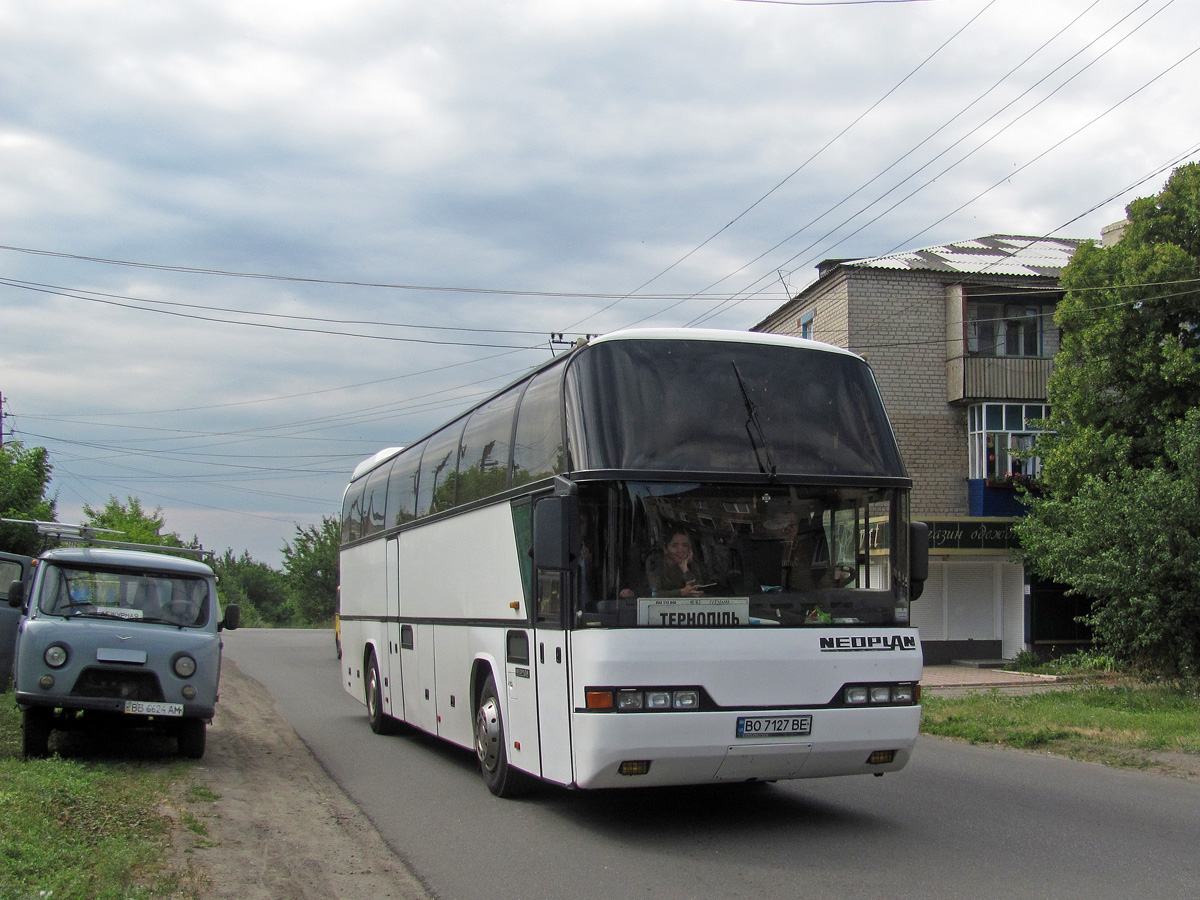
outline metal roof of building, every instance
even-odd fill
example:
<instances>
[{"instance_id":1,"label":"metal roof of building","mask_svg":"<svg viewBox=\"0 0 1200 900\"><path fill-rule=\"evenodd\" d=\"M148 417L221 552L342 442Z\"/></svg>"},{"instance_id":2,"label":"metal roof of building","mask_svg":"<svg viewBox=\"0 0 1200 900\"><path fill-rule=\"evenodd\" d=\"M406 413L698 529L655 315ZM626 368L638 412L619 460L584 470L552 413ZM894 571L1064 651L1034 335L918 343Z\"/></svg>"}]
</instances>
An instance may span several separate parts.
<instances>
[{"instance_id":1,"label":"metal roof of building","mask_svg":"<svg viewBox=\"0 0 1200 900\"><path fill-rule=\"evenodd\" d=\"M991 235L944 245L867 259L849 260L841 263L847 267L903 270L915 270L1014 276L1059 277L1082 240L1013 235Z\"/></svg>"}]
</instances>

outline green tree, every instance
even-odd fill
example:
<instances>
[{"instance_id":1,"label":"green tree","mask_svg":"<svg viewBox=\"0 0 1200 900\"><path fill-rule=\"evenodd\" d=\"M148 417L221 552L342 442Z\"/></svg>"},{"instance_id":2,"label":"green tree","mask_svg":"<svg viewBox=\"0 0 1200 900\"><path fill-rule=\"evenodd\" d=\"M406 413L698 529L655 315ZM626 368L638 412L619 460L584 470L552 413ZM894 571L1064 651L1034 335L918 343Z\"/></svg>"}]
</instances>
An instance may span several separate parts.
<instances>
[{"instance_id":1,"label":"green tree","mask_svg":"<svg viewBox=\"0 0 1200 900\"><path fill-rule=\"evenodd\" d=\"M213 567L218 576L220 593L224 604L236 603L240 605L242 625L250 627L284 624L290 612L288 588L283 574L265 563L254 560L246 550L241 557L236 557L231 549L227 549L224 555L213 560Z\"/></svg>"},{"instance_id":2,"label":"green tree","mask_svg":"<svg viewBox=\"0 0 1200 900\"><path fill-rule=\"evenodd\" d=\"M47 496L53 467L50 463L46 449L41 447L26 448L22 442L11 442L0 446L0 518L25 519L36 521L55 521L55 498ZM33 527L0 522L0 550L29 556L37 554L42 548L42 539Z\"/></svg>"},{"instance_id":3,"label":"green tree","mask_svg":"<svg viewBox=\"0 0 1200 900\"><path fill-rule=\"evenodd\" d=\"M339 571L340 522L337 516L324 516L319 526L296 526L296 536L293 544L285 543L283 548L285 577L291 593L292 624L324 624L332 620L336 606Z\"/></svg>"},{"instance_id":4,"label":"green tree","mask_svg":"<svg viewBox=\"0 0 1200 900\"><path fill-rule=\"evenodd\" d=\"M1127 209L1129 222L1122 241L1110 247L1082 245L1061 277L1067 293L1055 312L1063 342L1049 386L1053 431L1039 441L1045 497L1029 499L1031 513L1016 525L1028 557L1038 574L1061 581L1094 601L1087 620L1098 644L1111 653L1138 665L1176 676L1196 678L1200 661L1200 209L1200 163L1177 168L1159 195L1134 201Z\"/></svg>"},{"instance_id":5,"label":"green tree","mask_svg":"<svg viewBox=\"0 0 1200 900\"><path fill-rule=\"evenodd\" d=\"M165 525L161 507L157 507L153 512L146 511L138 498L130 496L126 505L111 496L103 508L97 509L85 504L83 510L89 524L97 528L111 529L120 533L115 535L98 534L96 538L174 547L187 547L176 533L171 532L163 533Z\"/></svg>"}]
</instances>

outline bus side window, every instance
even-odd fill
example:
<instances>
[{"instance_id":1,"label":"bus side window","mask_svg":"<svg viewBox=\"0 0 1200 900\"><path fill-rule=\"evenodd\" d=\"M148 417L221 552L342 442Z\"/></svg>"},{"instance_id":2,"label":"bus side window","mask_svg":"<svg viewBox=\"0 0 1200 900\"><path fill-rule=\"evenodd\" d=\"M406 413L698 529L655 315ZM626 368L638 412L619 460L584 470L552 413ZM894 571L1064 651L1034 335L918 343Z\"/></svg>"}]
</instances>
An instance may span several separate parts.
<instances>
[{"instance_id":1,"label":"bus side window","mask_svg":"<svg viewBox=\"0 0 1200 900\"><path fill-rule=\"evenodd\" d=\"M529 638L525 631L512 630L507 632L506 639L506 662L515 664L526 665L530 663Z\"/></svg>"},{"instance_id":2,"label":"bus side window","mask_svg":"<svg viewBox=\"0 0 1200 900\"><path fill-rule=\"evenodd\" d=\"M362 502L363 514L361 529L361 536L365 537L381 532L386 527L385 516L386 495L388 486L388 474L391 466L385 466L376 470L364 479L365 483L365 489Z\"/></svg>"},{"instance_id":3,"label":"bus side window","mask_svg":"<svg viewBox=\"0 0 1200 900\"><path fill-rule=\"evenodd\" d=\"M417 480L420 464L423 444L404 451L395 461L389 474L386 502L386 528L395 527L411 521L416 517Z\"/></svg>"},{"instance_id":4,"label":"bus side window","mask_svg":"<svg viewBox=\"0 0 1200 900\"><path fill-rule=\"evenodd\" d=\"M534 378L523 396L517 416L512 463L512 483L514 487L562 472L565 465L562 436L561 366L542 371Z\"/></svg>"},{"instance_id":5,"label":"bus side window","mask_svg":"<svg viewBox=\"0 0 1200 900\"><path fill-rule=\"evenodd\" d=\"M416 515L423 516L447 510L455 505L459 440L462 430L461 420L442 429L430 437L423 453L419 482Z\"/></svg>"},{"instance_id":6,"label":"bus side window","mask_svg":"<svg viewBox=\"0 0 1200 900\"><path fill-rule=\"evenodd\" d=\"M533 591L533 575L534 569L532 539L532 504L528 498L512 504L512 513L518 565L520 569L525 606L526 610L532 605Z\"/></svg>"},{"instance_id":7,"label":"bus side window","mask_svg":"<svg viewBox=\"0 0 1200 900\"><path fill-rule=\"evenodd\" d=\"M482 406L473 413L467 423L461 442L457 503L462 504L485 498L501 492L506 488L509 468L510 443L518 392L513 390Z\"/></svg>"},{"instance_id":8,"label":"bus side window","mask_svg":"<svg viewBox=\"0 0 1200 900\"><path fill-rule=\"evenodd\" d=\"M356 540L362 536L363 499L367 479L363 478L352 484L345 495L342 513L342 543L346 543Z\"/></svg>"},{"instance_id":9,"label":"bus side window","mask_svg":"<svg viewBox=\"0 0 1200 900\"><path fill-rule=\"evenodd\" d=\"M562 627L562 600L564 577L564 573L560 571L546 570L539 570L537 574L537 589L538 593L536 621L540 626L558 628Z\"/></svg>"}]
</instances>

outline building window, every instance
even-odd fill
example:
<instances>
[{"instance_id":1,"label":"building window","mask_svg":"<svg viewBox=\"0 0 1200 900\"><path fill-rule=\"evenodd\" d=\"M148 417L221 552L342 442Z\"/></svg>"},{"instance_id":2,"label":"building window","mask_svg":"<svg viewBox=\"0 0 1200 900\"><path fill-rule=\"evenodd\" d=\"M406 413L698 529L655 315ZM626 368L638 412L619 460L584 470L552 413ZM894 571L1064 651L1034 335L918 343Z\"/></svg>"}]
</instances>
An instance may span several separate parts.
<instances>
[{"instance_id":1,"label":"building window","mask_svg":"<svg viewBox=\"0 0 1200 900\"><path fill-rule=\"evenodd\" d=\"M968 352L973 355L991 357L1039 357L1043 355L1044 321L1052 315L1053 307L1031 304L968 303Z\"/></svg>"},{"instance_id":2,"label":"building window","mask_svg":"<svg viewBox=\"0 0 1200 900\"><path fill-rule=\"evenodd\" d=\"M1043 431L1035 423L1050 416L1050 406L1042 404L985 403L970 406L968 416L969 450L969 478L1000 482L1038 479L1041 471L1041 459L1031 455L1036 437Z\"/></svg>"},{"instance_id":3,"label":"building window","mask_svg":"<svg viewBox=\"0 0 1200 900\"><path fill-rule=\"evenodd\" d=\"M814 339L814 331L813 326L814 324L815 312L810 311L800 316L798 323L799 333L799 337L806 339Z\"/></svg>"}]
</instances>

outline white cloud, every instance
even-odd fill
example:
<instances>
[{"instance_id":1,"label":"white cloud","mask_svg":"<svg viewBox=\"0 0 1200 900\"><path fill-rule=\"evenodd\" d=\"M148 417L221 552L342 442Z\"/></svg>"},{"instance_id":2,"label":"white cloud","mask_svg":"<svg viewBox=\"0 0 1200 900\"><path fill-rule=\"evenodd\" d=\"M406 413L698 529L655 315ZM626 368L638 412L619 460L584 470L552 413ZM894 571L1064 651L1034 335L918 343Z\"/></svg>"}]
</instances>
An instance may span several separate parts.
<instances>
[{"instance_id":1,"label":"white cloud","mask_svg":"<svg viewBox=\"0 0 1200 900\"><path fill-rule=\"evenodd\" d=\"M690 295L715 283L730 294L756 295L716 321L740 329L763 318L783 287L806 284L820 258L874 254L1001 231L1042 233L1084 214L1065 233L1093 237L1134 196L1156 192L1166 174L1107 204L1100 203L1193 145L1191 99L1200 55L1159 76L1189 52L1200 12L1177 2L1156 16L1130 2L1091 2L799 7L714 0L615 0L472 2L112 2L0 0L0 84L7 106L0 132L0 245L161 264L361 282L623 295L653 278L648 293ZM0 284L0 386L18 438L49 447L63 501L96 503L133 494L167 510L171 530L194 531L209 545L279 546L299 523L333 513L352 465L382 446L410 441L486 389L545 357L548 351L395 342L204 321L161 312L246 321L246 316L159 305L157 314ZM713 308L713 300L607 299L423 291L208 276L0 251L5 278L157 301L337 320L525 332L434 331L259 318L260 324L431 340L543 348L552 330L606 331L652 315L654 324L682 324ZM1093 65L1051 97L1048 92L1090 61Z\"/></svg>"}]
</instances>

